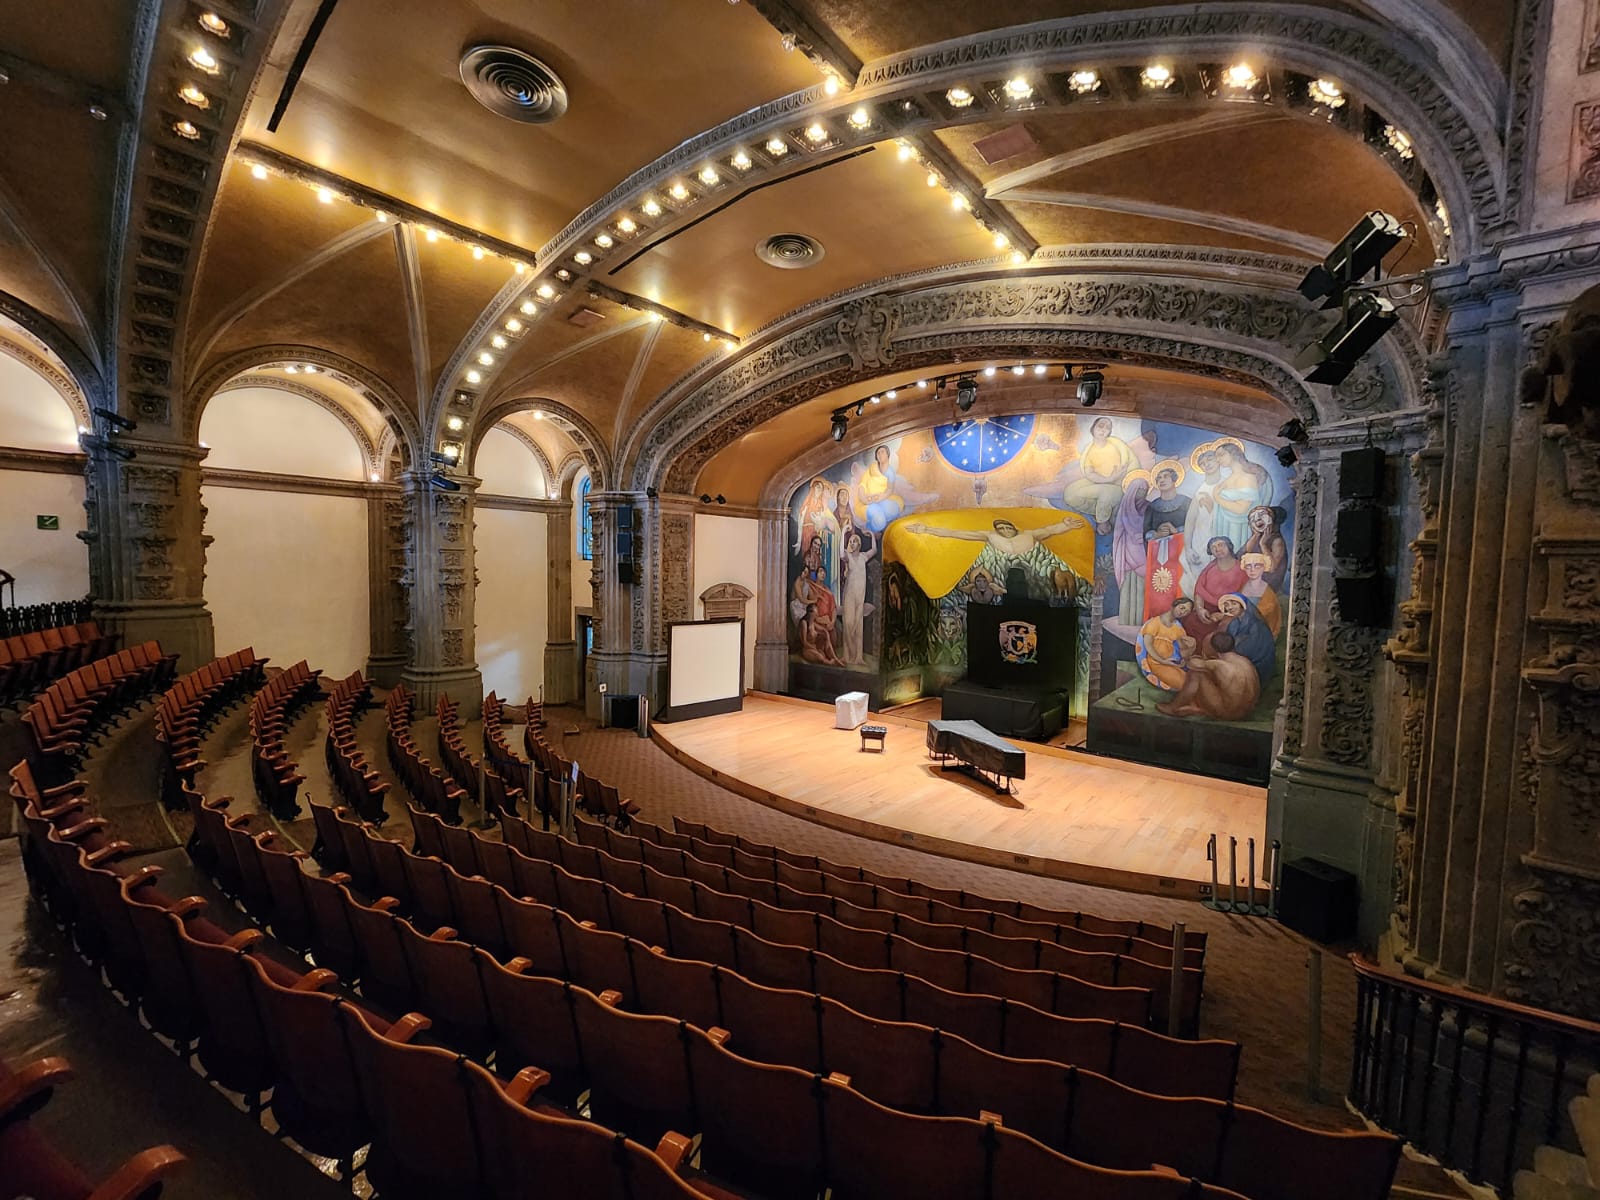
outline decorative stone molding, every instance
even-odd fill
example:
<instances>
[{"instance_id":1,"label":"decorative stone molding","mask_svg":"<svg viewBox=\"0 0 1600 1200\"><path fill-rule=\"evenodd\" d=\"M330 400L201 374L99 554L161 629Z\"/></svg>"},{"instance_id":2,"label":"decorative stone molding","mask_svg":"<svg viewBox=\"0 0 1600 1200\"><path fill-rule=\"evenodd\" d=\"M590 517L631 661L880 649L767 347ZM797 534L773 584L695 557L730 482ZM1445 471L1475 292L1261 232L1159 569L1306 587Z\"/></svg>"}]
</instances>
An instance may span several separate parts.
<instances>
[{"instance_id":1,"label":"decorative stone molding","mask_svg":"<svg viewBox=\"0 0 1600 1200\"><path fill-rule=\"evenodd\" d=\"M777 339L678 394L630 445L638 448L631 465L632 487L684 491L692 486L701 466L723 446L796 403L881 369L866 364L892 360L908 370L961 355L960 351L1047 357L1066 353L1097 354L1129 361L1158 363L1251 383L1278 395L1310 424L1338 413L1345 404L1358 413L1410 405L1417 385L1395 369L1386 355L1356 375L1335 397L1318 397L1287 366L1295 351L1321 335L1329 319L1294 292L1268 293L1229 284L1119 277L1029 277L955 281L945 286L873 298L870 309L859 299ZM871 334L865 351L855 335L863 314L870 312Z\"/></svg>"},{"instance_id":2,"label":"decorative stone molding","mask_svg":"<svg viewBox=\"0 0 1600 1200\"><path fill-rule=\"evenodd\" d=\"M1509 948L1499 976L1506 997L1515 1002L1587 1017L1592 1016L1594 997L1600 993L1600 943L1595 914L1600 912L1600 880L1529 868L1518 878L1511 896L1508 922Z\"/></svg>"},{"instance_id":3,"label":"decorative stone molding","mask_svg":"<svg viewBox=\"0 0 1600 1200\"><path fill-rule=\"evenodd\" d=\"M1569 183L1567 200L1569 204L1591 199L1600 193L1600 101L1579 102L1574 108L1572 140L1569 161Z\"/></svg>"},{"instance_id":4,"label":"decorative stone molding","mask_svg":"<svg viewBox=\"0 0 1600 1200\"><path fill-rule=\"evenodd\" d=\"M710 620L725 619L744 619L748 603L755 596L751 590L735 582L723 582L714 585L701 593L700 598L704 619Z\"/></svg>"},{"instance_id":5,"label":"decorative stone molding","mask_svg":"<svg viewBox=\"0 0 1600 1200\"><path fill-rule=\"evenodd\" d=\"M37 351L5 336L0 329L0 352L22 363L45 380L71 410L78 426L92 426L90 407L82 389L72 377L56 363L51 355Z\"/></svg>"},{"instance_id":6,"label":"decorative stone molding","mask_svg":"<svg viewBox=\"0 0 1600 1200\"><path fill-rule=\"evenodd\" d=\"M1316 558L1316 537L1296 536L1293 555L1288 643L1291 650L1287 657L1285 673L1283 736L1279 754L1287 758L1300 754L1303 745L1307 675L1307 648L1309 643L1313 595L1312 576ZM1297 497L1295 531L1316 530L1320 488L1320 472L1314 465L1302 464L1297 470L1294 482Z\"/></svg>"},{"instance_id":7,"label":"decorative stone molding","mask_svg":"<svg viewBox=\"0 0 1600 1200\"><path fill-rule=\"evenodd\" d=\"M78 345L53 321L25 302L5 291L0 291L0 315L14 322L64 365L74 388L88 406L101 402L104 397L104 381L101 372Z\"/></svg>"}]
</instances>

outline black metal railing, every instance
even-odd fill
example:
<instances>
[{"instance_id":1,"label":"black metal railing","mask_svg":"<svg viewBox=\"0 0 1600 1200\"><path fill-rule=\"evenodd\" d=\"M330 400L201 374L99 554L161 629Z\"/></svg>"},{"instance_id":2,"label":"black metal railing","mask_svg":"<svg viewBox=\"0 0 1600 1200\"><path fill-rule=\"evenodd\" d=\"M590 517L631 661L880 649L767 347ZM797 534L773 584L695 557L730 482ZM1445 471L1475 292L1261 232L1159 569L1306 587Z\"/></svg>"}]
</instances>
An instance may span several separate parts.
<instances>
[{"instance_id":1,"label":"black metal railing","mask_svg":"<svg viewBox=\"0 0 1600 1200\"><path fill-rule=\"evenodd\" d=\"M92 601L88 597L81 599L20 606L0 607L0 638L9 637L82 623L91 619Z\"/></svg>"},{"instance_id":2,"label":"black metal railing","mask_svg":"<svg viewBox=\"0 0 1600 1200\"><path fill-rule=\"evenodd\" d=\"M1600 1025L1405 976L1387 974L1357 955L1350 955L1358 978L1357 1018L1348 1101L1360 1114L1478 1184L1490 1186L1509 1197L1517 1170L1531 1167L1535 1148L1543 1144L1582 1153L1566 1115L1570 1099L1584 1090L1588 1076L1600 1068Z\"/></svg>"}]
</instances>

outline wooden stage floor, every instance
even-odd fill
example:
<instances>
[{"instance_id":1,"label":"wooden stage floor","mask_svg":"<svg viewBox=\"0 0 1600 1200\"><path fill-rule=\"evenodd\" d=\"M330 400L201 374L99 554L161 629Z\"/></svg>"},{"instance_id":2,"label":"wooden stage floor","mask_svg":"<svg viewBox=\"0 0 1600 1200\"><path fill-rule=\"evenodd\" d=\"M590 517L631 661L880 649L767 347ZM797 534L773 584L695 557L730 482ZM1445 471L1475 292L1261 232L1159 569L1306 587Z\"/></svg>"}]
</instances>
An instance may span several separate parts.
<instances>
[{"instance_id":1,"label":"wooden stage floor","mask_svg":"<svg viewBox=\"0 0 1600 1200\"><path fill-rule=\"evenodd\" d=\"M1228 834L1237 836L1242 869L1246 838L1265 836L1265 789L1027 743L1027 779L1016 781L1009 797L960 771L943 771L925 752L925 722L889 713L868 718L890 728L883 753L863 752L857 731L834 729L832 705L751 693L741 712L653 726L653 737L667 752L699 774L745 797L800 817L855 834L969 861L1125 890L1195 899L1209 895L1211 870L1205 854L1208 837L1216 831L1225 856Z\"/></svg>"}]
</instances>

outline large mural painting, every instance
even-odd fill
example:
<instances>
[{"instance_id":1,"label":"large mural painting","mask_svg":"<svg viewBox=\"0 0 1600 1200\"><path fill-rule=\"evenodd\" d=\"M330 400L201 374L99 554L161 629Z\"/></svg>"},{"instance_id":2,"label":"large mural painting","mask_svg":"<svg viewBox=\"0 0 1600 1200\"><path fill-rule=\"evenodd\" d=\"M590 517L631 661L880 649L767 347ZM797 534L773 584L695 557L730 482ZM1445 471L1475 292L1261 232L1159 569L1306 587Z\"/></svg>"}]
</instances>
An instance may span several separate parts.
<instances>
[{"instance_id":1,"label":"large mural painting","mask_svg":"<svg viewBox=\"0 0 1600 1200\"><path fill-rule=\"evenodd\" d=\"M970 419L902 436L839 463L799 487L792 498L789 597L792 692L826 700L846 690L866 690L880 706L936 695L966 673L967 606L1019 601L1078 609L1077 666L1069 682L1071 717L1087 721L1087 749L1150 762L1263 781L1269 764L1273 712L1282 693L1293 510L1292 479L1268 446L1179 424L1085 412Z\"/></svg>"}]
</instances>

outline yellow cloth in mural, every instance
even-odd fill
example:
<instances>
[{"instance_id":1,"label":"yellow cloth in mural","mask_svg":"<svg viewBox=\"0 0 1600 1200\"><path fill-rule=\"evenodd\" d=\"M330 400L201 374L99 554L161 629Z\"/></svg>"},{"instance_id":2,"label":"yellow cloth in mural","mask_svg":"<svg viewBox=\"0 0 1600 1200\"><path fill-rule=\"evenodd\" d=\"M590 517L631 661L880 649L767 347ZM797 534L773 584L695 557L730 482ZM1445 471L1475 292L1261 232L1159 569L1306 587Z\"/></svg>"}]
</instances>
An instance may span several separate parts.
<instances>
[{"instance_id":1,"label":"yellow cloth in mural","mask_svg":"<svg viewBox=\"0 0 1600 1200\"><path fill-rule=\"evenodd\" d=\"M1052 509L1009 507L930 511L916 513L891 523L884 535L884 559L903 563L927 596L935 598L948 594L973 565L986 543L1006 554L1007 548L993 528L996 521L1009 521L1021 536L1057 527L1042 539L1042 544L1080 576L1093 579L1095 533L1086 520L1075 514ZM940 532L914 532L912 527L921 525ZM1033 548L1029 545L1021 547L1023 555Z\"/></svg>"}]
</instances>

